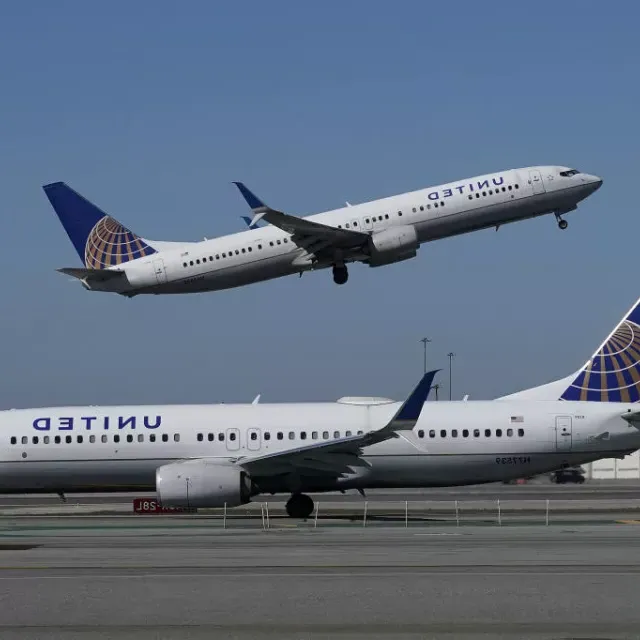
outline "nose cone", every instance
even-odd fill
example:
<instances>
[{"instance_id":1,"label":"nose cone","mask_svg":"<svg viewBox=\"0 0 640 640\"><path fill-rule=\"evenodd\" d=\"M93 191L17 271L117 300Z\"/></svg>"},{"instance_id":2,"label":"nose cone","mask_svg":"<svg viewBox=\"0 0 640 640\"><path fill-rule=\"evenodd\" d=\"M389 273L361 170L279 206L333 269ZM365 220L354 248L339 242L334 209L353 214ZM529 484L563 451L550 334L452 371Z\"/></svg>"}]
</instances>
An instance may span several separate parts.
<instances>
[{"instance_id":1,"label":"nose cone","mask_svg":"<svg viewBox=\"0 0 640 640\"><path fill-rule=\"evenodd\" d=\"M585 180L593 189L594 192L601 187L603 183L603 179L597 176L588 174L585 176Z\"/></svg>"}]
</instances>

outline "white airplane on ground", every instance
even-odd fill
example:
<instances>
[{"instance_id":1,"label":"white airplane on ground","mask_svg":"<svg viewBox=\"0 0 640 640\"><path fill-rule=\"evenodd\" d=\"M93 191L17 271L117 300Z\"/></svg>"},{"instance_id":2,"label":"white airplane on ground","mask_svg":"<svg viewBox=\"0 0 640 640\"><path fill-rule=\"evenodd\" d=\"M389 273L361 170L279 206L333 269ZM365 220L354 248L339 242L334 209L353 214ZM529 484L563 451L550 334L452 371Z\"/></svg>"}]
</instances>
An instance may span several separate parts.
<instances>
[{"instance_id":1,"label":"white airplane on ground","mask_svg":"<svg viewBox=\"0 0 640 640\"><path fill-rule=\"evenodd\" d=\"M235 183L254 212L250 230L200 242L157 242L141 238L61 182L43 186L45 192L84 264L83 268L64 268L59 271L79 279L86 289L118 293L130 297L140 294L173 294L222 290L307 271L332 267L336 284L344 284L348 278L347 263L359 261L377 267L414 258L421 243L551 213L555 214L562 230L568 225L561 215L576 209L578 204L601 186L602 179L567 167L537 166L494 173L301 218L270 209L241 183ZM269 225L255 227L262 219Z\"/></svg>"},{"instance_id":2,"label":"white airplane on ground","mask_svg":"<svg viewBox=\"0 0 640 640\"><path fill-rule=\"evenodd\" d=\"M581 370L562 380L491 401L425 402L436 372L427 373L403 405L384 398L344 398L332 403L259 404L259 398L247 405L176 405L44 408L0 411L0 493L156 490L162 506L218 507L242 505L259 493L291 493L286 509L291 516L307 517L315 507L307 492L378 488L438 487L493 482L538 474L607 457L622 457L640 448L640 374L640 299Z\"/></svg>"}]
</instances>

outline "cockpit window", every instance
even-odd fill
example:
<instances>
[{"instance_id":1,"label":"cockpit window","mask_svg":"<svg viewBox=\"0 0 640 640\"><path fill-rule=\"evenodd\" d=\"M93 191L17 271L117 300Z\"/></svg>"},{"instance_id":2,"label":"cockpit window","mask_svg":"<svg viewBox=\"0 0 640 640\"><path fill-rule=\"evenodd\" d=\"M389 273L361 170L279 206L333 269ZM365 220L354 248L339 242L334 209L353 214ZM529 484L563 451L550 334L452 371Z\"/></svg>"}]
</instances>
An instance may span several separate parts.
<instances>
[{"instance_id":1,"label":"cockpit window","mask_svg":"<svg viewBox=\"0 0 640 640\"><path fill-rule=\"evenodd\" d=\"M559 172L559 175L565 177L569 177L580 173L581 172L575 169L569 169L571 170L563 171Z\"/></svg>"}]
</instances>

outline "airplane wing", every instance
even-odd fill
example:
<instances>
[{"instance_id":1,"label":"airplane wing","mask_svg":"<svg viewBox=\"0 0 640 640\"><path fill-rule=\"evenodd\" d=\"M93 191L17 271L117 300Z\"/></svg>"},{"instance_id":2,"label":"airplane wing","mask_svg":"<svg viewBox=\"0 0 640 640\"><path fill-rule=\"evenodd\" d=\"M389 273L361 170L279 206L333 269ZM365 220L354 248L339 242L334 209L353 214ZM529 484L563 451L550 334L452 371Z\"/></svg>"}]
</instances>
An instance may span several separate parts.
<instances>
[{"instance_id":1,"label":"airplane wing","mask_svg":"<svg viewBox=\"0 0 640 640\"><path fill-rule=\"evenodd\" d=\"M316 253L322 250L339 249L343 250L361 247L368 242L369 234L354 230L337 228L287 214L270 208L258 198L241 182L234 182L255 215L250 226L254 226L262 219L292 235L292 240L296 245L310 253Z\"/></svg>"},{"instance_id":2,"label":"airplane wing","mask_svg":"<svg viewBox=\"0 0 640 640\"><path fill-rule=\"evenodd\" d=\"M81 280L85 280L89 282L102 282L115 280L124 277L125 275L124 271L120 270L110 269L75 268L59 268L57 271Z\"/></svg>"},{"instance_id":3,"label":"airplane wing","mask_svg":"<svg viewBox=\"0 0 640 640\"><path fill-rule=\"evenodd\" d=\"M364 448L399 436L400 431L412 430L417 422L430 391L437 370L426 373L410 395L390 421L382 428L365 434L317 443L288 450L259 456L238 458L235 462L254 477L279 475L285 473L297 472L303 475L309 474L338 476L353 473L353 467L370 467L369 463L361 457Z\"/></svg>"}]
</instances>

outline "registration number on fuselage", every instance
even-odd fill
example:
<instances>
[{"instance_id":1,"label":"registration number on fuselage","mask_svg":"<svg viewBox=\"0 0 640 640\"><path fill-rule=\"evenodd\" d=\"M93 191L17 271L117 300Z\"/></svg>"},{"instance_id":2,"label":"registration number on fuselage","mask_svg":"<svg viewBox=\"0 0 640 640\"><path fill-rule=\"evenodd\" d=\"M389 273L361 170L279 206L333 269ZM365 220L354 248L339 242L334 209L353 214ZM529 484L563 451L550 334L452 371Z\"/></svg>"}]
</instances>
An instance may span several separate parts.
<instances>
[{"instance_id":1,"label":"registration number on fuselage","mask_svg":"<svg viewBox=\"0 0 640 640\"><path fill-rule=\"evenodd\" d=\"M531 458L528 456L511 456L509 457L496 457L496 464L528 464L531 462Z\"/></svg>"}]
</instances>

